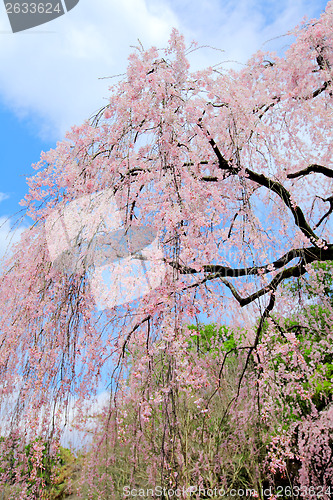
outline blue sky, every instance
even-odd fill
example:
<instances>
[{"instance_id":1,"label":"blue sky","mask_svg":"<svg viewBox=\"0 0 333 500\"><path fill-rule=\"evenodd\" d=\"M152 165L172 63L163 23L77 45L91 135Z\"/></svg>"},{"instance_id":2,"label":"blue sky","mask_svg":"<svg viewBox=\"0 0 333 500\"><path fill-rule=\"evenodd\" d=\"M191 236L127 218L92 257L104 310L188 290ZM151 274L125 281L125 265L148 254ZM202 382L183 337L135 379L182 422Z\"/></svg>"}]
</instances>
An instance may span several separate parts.
<instances>
[{"instance_id":1,"label":"blue sky","mask_svg":"<svg viewBox=\"0 0 333 500\"><path fill-rule=\"evenodd\" d=\"M71 125L78 124L100 108L105 102L112 80L100 78L122 73L126 70L127 58L138 38L147 48L151 45L165 46L173 25L184 33L187 41L196 40L203 45L208 45L224 50L220 52L207 49L193 53L191 63L194 69L227 60L243 62L258 48L282 51L288 42L288 37L277 38L300 22L303 17L318 17L327 4L325 0L139 0L80 0L79 4L67 14L45 25L12 35L3 2L0 6L0 119L1 174L0 193L0 256L7 241L4 237L13 228L7 217L18 212L21 208L18 204L26 192L25 178L32 173L31 165L39 160L40 152L54 147Z\"/></svg>"}]
</instances>

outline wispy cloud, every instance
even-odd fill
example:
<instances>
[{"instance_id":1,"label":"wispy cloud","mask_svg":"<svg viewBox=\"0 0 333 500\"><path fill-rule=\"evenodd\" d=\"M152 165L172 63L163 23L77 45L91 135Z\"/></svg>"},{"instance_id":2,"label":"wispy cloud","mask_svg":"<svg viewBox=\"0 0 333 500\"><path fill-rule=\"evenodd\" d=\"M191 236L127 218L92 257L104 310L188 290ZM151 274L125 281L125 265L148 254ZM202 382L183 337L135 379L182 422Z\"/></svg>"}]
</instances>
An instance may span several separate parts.
<instances>
[{"instance_id":1,"label":"wispy cloud","mask_svg":"<svg viewBox=\"0 0 333 500\"><path fill-rule=\"evenodd\" d=\"M5 193L0 192L0 203L5 200L9 198L9 195Z\"/></svg>"},{"instance_id":2,"label":"wispy cloud","mask_svg":"<svg viewBox=\"0 0 333 500\"><path fill-rule=\"evenodd\" d=\"M223 54L219 55L210 49L195 54L194 65L203 67L221 61L232 61L233 65L246 62L251 55L259 49L280 51L284 49L289 40L283 35L300 23L303 17L316 17L325 8L326 0L282 0L278 2L274 0L239 0L235 2L231 0L168 0L169 5L180 20L182 30L190 37L198 40L201 44L224 50Z\"/></svg>"}]
</instances>

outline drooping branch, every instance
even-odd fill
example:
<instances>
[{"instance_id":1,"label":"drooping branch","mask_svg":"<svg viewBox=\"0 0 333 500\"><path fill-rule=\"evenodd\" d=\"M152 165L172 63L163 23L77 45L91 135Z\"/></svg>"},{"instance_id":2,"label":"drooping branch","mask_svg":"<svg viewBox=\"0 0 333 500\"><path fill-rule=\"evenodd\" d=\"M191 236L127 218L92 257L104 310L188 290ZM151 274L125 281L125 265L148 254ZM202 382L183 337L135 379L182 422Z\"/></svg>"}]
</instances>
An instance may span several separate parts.
<instances>
[{"instance_id":1,"label":"drooping branch","mask_svg":"<svg viewBox=\"0 0 333 500\"><path fill-rule=\"evenodd\" d=\"M238 381L237 390L236 394L229 402L226 408L220 421L220 426L221 426L230 409L232 405L238 398L240 394L241 385L248 367L251 356L254 350L257 348L263 328L265 321L274 307L276 298L273 291L270 296L269 302L261 316L258 327L256 332L256 336L253 345L244 348L249 350L248 351L243 369ZM220 377L222 374L223 366L224 366L227 355L233 351L229 351L225 356L220 371Z\"/></svg>"},{"instance_id":2,"label":"drooping branch","mask_svg":"<svg viewBox=\"0 0 333 500\"><path fill-rule=\"evenodd\" d=\"M250 358L251 355L253 351L258 345L260 338L260 337L264 324L265 321L269 315L269 313L273 310L276 298L275 295L274 291L271 292L269 302L261 316L259 324L257 329L256 336L255 340L253 345L249 351L247 357L238 385L237 396L238 398L240 391L241 383L246 371Z\"/></svg>"}]
</instances>

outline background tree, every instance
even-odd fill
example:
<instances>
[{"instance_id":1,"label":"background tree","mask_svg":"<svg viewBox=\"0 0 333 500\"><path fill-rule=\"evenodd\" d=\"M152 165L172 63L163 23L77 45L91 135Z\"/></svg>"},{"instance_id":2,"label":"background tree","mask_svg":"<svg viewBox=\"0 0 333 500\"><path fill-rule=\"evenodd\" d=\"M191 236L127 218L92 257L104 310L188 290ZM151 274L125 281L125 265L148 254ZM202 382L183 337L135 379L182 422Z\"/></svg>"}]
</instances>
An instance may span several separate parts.
<instances>
[{"instance_id":1,"label":"background tree","mask_svg":"<svg viewBox=\"0 0 333 500\"><path fill-rule=\"evenodd\" d=\"M235 390L227 407L228 414L236 411L254 362L265 374L270 362L264 354L267 342L267 323L295 306L296 297L281 292L281 284L291 278L298 278L311 271L311 263L333 260L333 245L331 241L332 183L332 122L333 4L331 0L320 19L308 22L295 30L295 41L284 55L257 52L240 71L218 68L191 73L186 56L194 47L186 48L182 37L174 29L167 50L140 49L130 57L126 77L112 88L109 102L93 119L72 130L56 149L42 154L37 174L28 181L30 189L24 203L35 224L26 231L3 267L0 287L1 319L0 358L2 410L7 416L3 431L21 435L24 427L29 440L41 435L53 447L60 438L64 415L74 403L78 424L85 425L88 405L100 389L110 386L115 393L126 374L125 351L144 344L148 387L154 370L153 355L158 350L182 351L181 333L184 324L198 323L202 313L218 324L231 324L234 331L241 327L247 334L237 349L244 354ZM150 294L132 294L133 301L114 301L114 283L121 278L121 267L107 262L110 240L95 202L99 195L103 200L104 214L116 202L124 238L145 228L157 232L162 257L131 249L129 243L120 256L165 269L162 281L156 275ZM59 242L68 237L69 250L56 260L50 236L50 224L65 223L67 233L58 231ZM217 359L219 369L216 390L225 375L225 362ZM81 225L80 203L86 203L87 221ZM176 372L171 366L166 384L172 389ZM285 336L288 350L295 347L295 337ZM260 384L256 384L257 411L260 411ZM103 273L111 265L110 281L103 281ZM314 418L308 423L315 437L317 422ZM68 205L78 209L71 219L68 215ZM102 293L104 306L98 308L98 291ZM331 330L331 319L327 318L327 336ZM123 285L133 288L132 277ZM248 415L255 414L248 404ZM297 355L293 363L302 364Z\"/></svg>"}]
</instances>

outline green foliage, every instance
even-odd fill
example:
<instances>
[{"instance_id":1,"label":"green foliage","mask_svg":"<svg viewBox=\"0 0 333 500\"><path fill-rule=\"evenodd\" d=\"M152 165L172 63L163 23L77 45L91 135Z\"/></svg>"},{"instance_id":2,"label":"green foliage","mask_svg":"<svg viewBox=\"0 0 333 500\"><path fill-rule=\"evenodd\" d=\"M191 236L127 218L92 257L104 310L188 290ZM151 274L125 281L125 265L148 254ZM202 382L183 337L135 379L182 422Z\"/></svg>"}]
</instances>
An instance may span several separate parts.
<instances>
[{"instance_id":1,"label":"green foliage","mask_svg":"<svg viewBox=\"0 0 333 500\"><path fill-rule=\"evenodd\" d=\"M235 333L233 329L225 325L218 326L215 324L204 325L200 325L199 328L195 325L188 325L188 330L199 332L191 335L191 339L188 340L189 345L189 349L194 350L199 353L205 353L214 351L225 351L227 352L237 348L237 343L235 337Z\"/></svg>"},{"instance_id":2,"label":"green foliage","mask_svg":"<svg viewBox=\"0 0 333 500\"><path fill-rule=\"evenodd\" d=\"M0 443L8 444L6 451L2 453L1 460L0 476L5 474L9 480L8 486L15 481L17 471L22 470L26 475L26 481L28 488L28 492L33 491L37 481L41 479L42 489L42 498L46 500L54 500L62 498L67 487L68 481L72 474L73 470L76 466L77 460L73 453L67 448L59 447L58 452L54 455L49 452L47 441L43 443L40 437L22 447L20 438L9 440L1 435ZM34 456L34 444L41 444L43 448L42 453L42 459L37 468L36 478L34 478L32 473L36 466ZM31 498L36 498L33 494Z\"/></svg>"},{"instance_id":3,"label":"green foliage","mask_svg":"<svg viewBox=\"0 0 333 500\"><path fill-rule=\"evenodd\" d=\"M329 401L332 401L333 397L333 387L332 383L333 375L333 364L327 363L318 366L317 371L322 375L322 379L317 383L312 400L316 407L319 411L323 409L327 405Z\"/></svg>"},{"instance_id":4,"label":"green foliage","mask_svg":"<svg viewBox=\"0 0 333 500\"><path fill-rule=\"evenodd\" d=\"M68 448L64 448L60 446L57 456L57 461L53 470L54 479L53 479L48 498L52 500L63 498L68 486L68 480L72 478L73 472L77 469L79 461L72 452Z\"/></svg>"}]
</instances>

